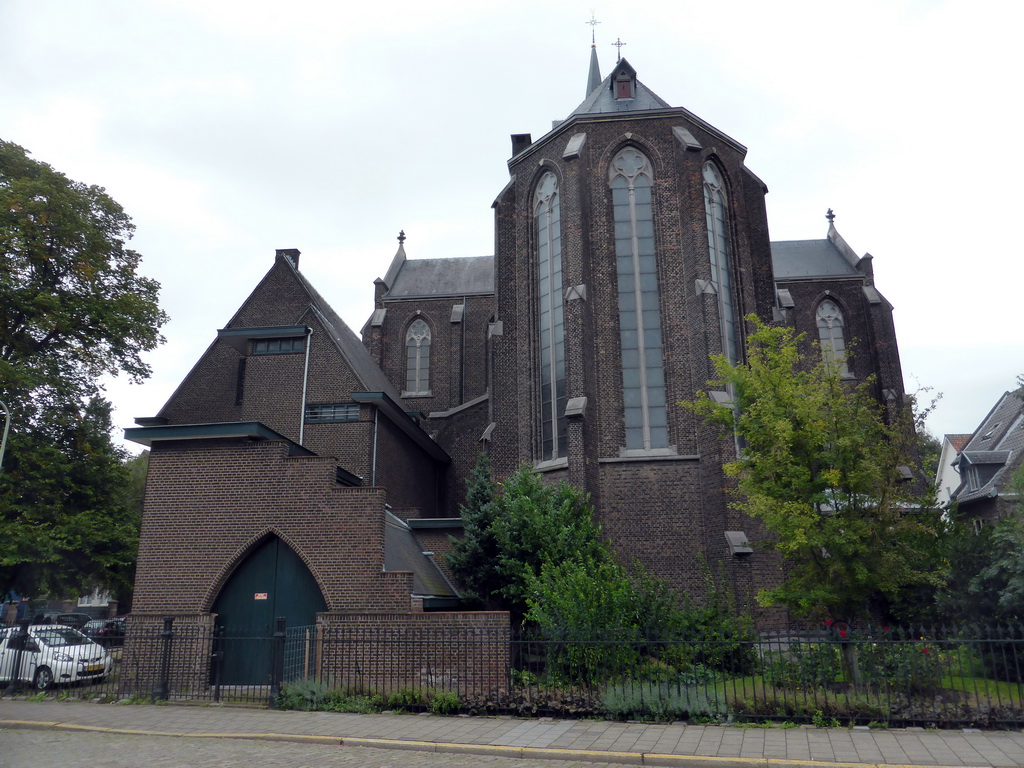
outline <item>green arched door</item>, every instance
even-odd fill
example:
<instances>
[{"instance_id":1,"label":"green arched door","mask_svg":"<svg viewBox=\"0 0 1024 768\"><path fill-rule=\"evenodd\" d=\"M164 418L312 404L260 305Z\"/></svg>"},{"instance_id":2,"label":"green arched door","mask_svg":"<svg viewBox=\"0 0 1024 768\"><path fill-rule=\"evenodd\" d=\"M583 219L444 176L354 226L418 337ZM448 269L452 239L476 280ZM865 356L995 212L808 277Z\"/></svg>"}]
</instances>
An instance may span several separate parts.
<instances>
[{"instance_id":1,"label":"green arched door","mask_svg":"<svg viewBox=\"0 0 1024 768\"><path fill-rule=\"evenodd\" d=\"M223 639L220 650L220 683L236 685L266 684L270 681L272 653L271 639L276 617L284 617L289 627L313 625L317 612L327 610L324 598L310 571L294 551L278 537L271 536L253 550L228 579L213 606L217 626L222 628Z\"/></svg>"}]
</instances>

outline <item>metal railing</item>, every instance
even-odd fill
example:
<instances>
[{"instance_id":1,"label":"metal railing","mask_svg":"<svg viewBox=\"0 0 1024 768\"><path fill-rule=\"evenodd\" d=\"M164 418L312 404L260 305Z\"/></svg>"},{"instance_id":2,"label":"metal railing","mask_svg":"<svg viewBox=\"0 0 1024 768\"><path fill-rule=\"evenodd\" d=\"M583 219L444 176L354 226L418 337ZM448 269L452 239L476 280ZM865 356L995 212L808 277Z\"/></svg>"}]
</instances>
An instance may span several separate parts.
<instances>
[{"instance_id":1,"label":"metal railing","mask_svg":"<svg viewBox=\"0 0 1024 768\"><path fill-rule=\"evenodd\" d=\"M844 626L772 634L673 638L568 637L499 629L354 626L285 627L281 619L271 631L231 637L197 625L176 626L169 618L160 629L129 628L124 648L112 648L114 671L105 679L59 688L59 695L185 701L213 701L264 706L344 707L351 698L373 708L431 709L443 697L448 711L570 717L591 716L659 720L840 723L954 726L1024 726L1024 626L980 628L872 628L856 631Z\"/></svg>"}]
</instances>

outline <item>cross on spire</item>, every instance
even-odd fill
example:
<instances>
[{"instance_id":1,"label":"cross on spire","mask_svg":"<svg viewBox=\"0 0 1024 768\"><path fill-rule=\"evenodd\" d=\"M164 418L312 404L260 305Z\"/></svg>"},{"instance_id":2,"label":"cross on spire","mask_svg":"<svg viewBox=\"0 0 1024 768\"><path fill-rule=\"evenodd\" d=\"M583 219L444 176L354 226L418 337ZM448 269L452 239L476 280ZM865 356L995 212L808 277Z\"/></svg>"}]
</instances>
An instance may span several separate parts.
<instances>
[{"instance_id":1,"label":"cross on spire","mask_svg":"<svg viewBox=\"0 0 1024 768\"><path fill-rule=\"evenodd\" d=\"M400 232L397 238L400 244L400 245L404 245L404 241L406 240L406 236L404 232L404 230L400 230Z\"/></svg>"},{"instance_id":2,"label":"cross on spire","mask_svg":"<svg viewBox=\"0 0 1024 768\"><path fill-rule=\"evenodd\" d=\"M592 46L596 45L595 36L595 29L597 24L602 22L597 21L592 8L591 10L592 15L590 21L584 22L592 27Z\"/></svg>"},{"instance_id":3,"label":"cross on spire","mask_svg":"<svg viewBox=\"0 0 1024 768\"><path fill-rule=\"evenodd\" d=\"M617 48L617 61L621 61L621 47L626 45L626 43L622 42L621 38L617 38L616 42L611 44Z\"/></svg>"}]
</instances>

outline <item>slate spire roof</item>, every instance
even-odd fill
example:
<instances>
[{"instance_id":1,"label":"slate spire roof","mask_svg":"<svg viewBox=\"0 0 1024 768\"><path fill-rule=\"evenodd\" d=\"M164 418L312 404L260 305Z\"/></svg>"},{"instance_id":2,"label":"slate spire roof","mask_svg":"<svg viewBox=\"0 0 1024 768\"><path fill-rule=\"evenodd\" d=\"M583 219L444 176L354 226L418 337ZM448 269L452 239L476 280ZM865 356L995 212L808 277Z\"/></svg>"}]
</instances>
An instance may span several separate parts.
<instances>
[{"instance_id":1,"label":"slate spire roof","mask_svg":"<svg viewBox=\"0 0 1024 768\"><path fill-rule=\"evenodd\" d=\"M596 48L596 44L592 43L586 95L589 97L602 83Z\"/></svg>"}]
</instances>

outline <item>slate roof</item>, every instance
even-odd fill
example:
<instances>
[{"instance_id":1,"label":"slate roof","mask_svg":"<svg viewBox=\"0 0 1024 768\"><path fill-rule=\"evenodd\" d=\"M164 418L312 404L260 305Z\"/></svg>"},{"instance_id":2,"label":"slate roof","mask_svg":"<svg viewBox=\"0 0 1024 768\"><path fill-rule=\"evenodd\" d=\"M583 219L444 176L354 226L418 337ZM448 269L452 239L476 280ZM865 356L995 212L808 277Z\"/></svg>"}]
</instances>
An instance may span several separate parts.
<instances>
[{"instance_id":1,"label":"slate roof","mask_svg":"<svg viewBox=\"0 0 1024 768\"><path fill-rule=\"evenodd\" d=\"M464 257L403 260L388 287L386 297L390 299L400 298L457 297L471 295L486 295L494 293L494 256L473 257Z\"/></svg>"},{"instance_id":2,"label":"slate roof","mask_svg":"<svg viewBox=\"0 0 1024 768\"><path fill-rule=\"evenodd\" d=\"M401 396L373 359L362 342L291 261L285 260L310 296L312 309L317 313L327 329L332 340L366 391L382 391L397 403L401 401Z\"/></svg>"},{"instance_id":3,"label":"slate roof","mask_svg":"<svg viewBox=\"0 0 1024 768\"><path fill-rule=\"evenodd\" d=\"M425 597L459 597L457 592L448 581L433 560L424 554L412 531L406 523L392 513L387 512L385 522L385 572L410 571L413 575L413 595Z\"/></svg>"},{"instance_id":4,"label":"slate roof","mask_svg":"<svg viewBox=\"0 0 1024 768\"><path fill-rule=\"evenodd\" d=\"M862 277L861 273L852 265L830 239L816 240L780 241L771 243L771 249L774 272L777 281L826 277Z\"/></svg>"},{"instance_id":5,"label":"slate roof","mask_svg":"<svg viewBox=\"0 0 1024 768\"><path fill-rule=\"evenodd\" d=\"M966 467L970 465L997 467L991 476L977 489L970 489L966 479L952 496L961 504L984 498L990 498L1002 492L1014 471L1021 465L1024 452L1024 401L1013 392L1005 392L964 447L958 459L961 476L966 478Z\"/></svg>"},{"instance_id":6,"label":"slate roof","mask_svg":"<svg viewBox=\"0 0 1024 768\"><path fill-rule=\"evenodd\" d=\"M625 59L622 59L608 76L601 82L600 86L592 90L585 100L571 113L569 117L577 115L624 112L664 109L673 108L637 79L634 98L628 99L617 99L612 96L611 80L622 64L629 66Z\"/></svg>"}]
</instances>

